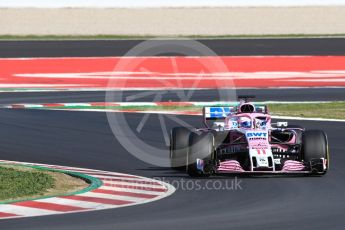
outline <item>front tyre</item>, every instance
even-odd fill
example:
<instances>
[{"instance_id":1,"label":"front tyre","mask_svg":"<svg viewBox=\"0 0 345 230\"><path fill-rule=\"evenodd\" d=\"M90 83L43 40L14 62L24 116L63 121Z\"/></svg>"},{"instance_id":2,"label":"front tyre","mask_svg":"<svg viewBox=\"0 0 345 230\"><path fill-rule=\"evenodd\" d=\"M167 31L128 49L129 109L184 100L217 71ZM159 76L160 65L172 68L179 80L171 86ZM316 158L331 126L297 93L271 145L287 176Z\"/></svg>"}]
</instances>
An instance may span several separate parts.
<instances>
[{"instance_id":1,"label":"front tyre","mask_svg":"<svg viewBox=\"0 0 345 230\"><path fill-rule=\"evenodd\" d=\"M324 164L318 167L315 167L314 170L317 173L321 174L325 174L329 168L329 158L328 141L327 136L323 131L319 130L308 130L303 133L303 141L302 150L305 163L306 162L311 162L311 163L319 161L323 159Z\"/></svg>"},{"instance_id":2,"label":"front tyre","mask_svg":"<svg viewBox=\"0 0 345 230\"><path fill-rule=\"evenodd\" d=\"M185 160L187 155L189 142L189 138L191 131L184 127L176 127L172 129L170 139L170 153L171 167L175 169L180 169L184 168L186 164L186 160Z\"/></svg>"},{"instance_id":3,"label":"front tyre","mask_svg":"<svg viewBox=\"0 0 345 230\"><path fill-rule=\"evenodd\" d=\"M206 133L200 133L202 134L193 133L190 135L189 142L189 150L187 155L186 164L186 170L188 174L192 177L203 177L208 176L212 174L212 169L209 164L212 160L212 156L214 151L214 135L210 132Z\"/></svg>"}]
</instances>

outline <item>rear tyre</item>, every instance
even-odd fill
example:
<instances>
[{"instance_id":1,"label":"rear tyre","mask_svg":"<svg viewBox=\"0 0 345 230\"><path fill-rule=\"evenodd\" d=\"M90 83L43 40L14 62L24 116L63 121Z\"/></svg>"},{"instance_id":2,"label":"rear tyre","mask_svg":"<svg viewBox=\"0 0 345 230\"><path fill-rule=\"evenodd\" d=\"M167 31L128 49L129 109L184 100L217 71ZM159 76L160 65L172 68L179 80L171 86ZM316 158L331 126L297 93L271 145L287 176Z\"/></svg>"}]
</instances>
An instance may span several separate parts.
<instances>
[{"instance_id":1,"label":"rear tyre","mask_svg":"<svg viewBox=\"0 0 345 230\"><path fill-rule=\"evenodd\" d=\"M184 168L186 164L186 160L185 160L187 155L189 142L189 136L191 132L191 131L184 127L176 127L172 129L170 139L170 151L171 167L175 169L182 169Z\"/></svg>"},{"instance_id":2,"label":"rear tyre","mask_svg":"<svg viewBox=\"0 0 345 230\"><path fill-rule=\"evenodd\" d=\"M324 174L326 173L328 168L329 168L329 158L328 143L327 136L323 131L319 130L308 130L303 133L303 141L302 150L305 163L306 162L311 162L316 160L320 160L321 158L325 159L326 163L327 164L323 167L319 167L317 171L317 173Z\"/></svg>"},{"instance_id":3,"label":"rear tyre","mask_svg":"<svg viewBox=\"0 0 345 230\"><path fill-rule=\"evenodd\" d=\"M212 170L209 164L212 160L212 156L214 151L214 135L211 132L199 134L195 133L191 133L189 140L189 150L187 156L186 170L188 174L192 177L206 177L212 175Z\"/></svg>"}]
</instances>

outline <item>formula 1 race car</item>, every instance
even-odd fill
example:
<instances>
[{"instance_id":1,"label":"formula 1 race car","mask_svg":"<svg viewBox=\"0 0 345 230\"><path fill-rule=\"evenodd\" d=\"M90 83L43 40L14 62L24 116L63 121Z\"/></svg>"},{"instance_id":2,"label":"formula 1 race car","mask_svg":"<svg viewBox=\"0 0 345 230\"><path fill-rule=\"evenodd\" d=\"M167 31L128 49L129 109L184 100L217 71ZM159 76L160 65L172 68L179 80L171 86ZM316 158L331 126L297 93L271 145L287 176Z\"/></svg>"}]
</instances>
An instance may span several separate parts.
<instances>
[{"instance_id":1,"label":"formula 1 race car","mask_svg":"<svg viewBox=\"0 0 345 230\"><path fill-rule=\"evenodd\" d=\"M185 127L176 127L172 129L170 137L170 152L171 166L174 168L186 168L187 173L192 177L207 176L214 174L234 173L239 174L245 173L250 174L289 174L293 173L304 174L315 174L322 175L326 173L329 168L329 155L327 135L322 130L306 130L302 127L289 125L285 122L272 123L268 110L267 105L256 105L248 101L254 96L240 96L238 106L233 106L203 107L203 115L205 128L189 129Z\"/></svg>"}]
</instances>

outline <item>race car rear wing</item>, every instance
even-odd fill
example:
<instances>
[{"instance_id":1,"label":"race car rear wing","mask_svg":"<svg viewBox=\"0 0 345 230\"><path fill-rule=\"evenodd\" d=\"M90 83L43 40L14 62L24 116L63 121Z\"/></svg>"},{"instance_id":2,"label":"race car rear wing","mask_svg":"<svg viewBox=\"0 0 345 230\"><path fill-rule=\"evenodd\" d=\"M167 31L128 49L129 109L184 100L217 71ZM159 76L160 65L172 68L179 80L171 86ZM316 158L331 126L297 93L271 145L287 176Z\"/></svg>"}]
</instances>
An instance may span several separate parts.
<instances>
[{"instance_id":1,"label":"race car rear wing","mask_svg":"<svg viewBox=\"0 0 345 230\"><path fill-rule=\"evenodd\" d=\"M213 120L224 119L230 114L235 112L235 107L231 106L232 107L216 106L212 107L204 107L203 110L203 115L206 120Z\"/></svg>"},{"instance_id":2,"label":"race car rear wing","mask_svg":"<svg viewBox=\"0 0 345 230\"><path fill-rule=\"evenodd\" d=\"M209 125L208 121L216 121L223 120L230 114L235 112L236 107L232 106L207 106L203 108L203 116L206 127L209 127Z\"/></svg>"},{"instance_id":3,"label":"race car rear wing","mask_svg":"<svg viewBox=\"0 0 345 230\"><path fill-rule=\"evenodd\" d=\"M209 127L208 121L216 121L223 120L229 115L237 112L238 107L236 106L207 106L203 108L203 114L204 122L207 127ZM268 110L266 105L255 105L255 110L254 112L266 114L268 114Z\"/></svg>"},{"instance_id":4,"label":"race car rear wing","mask_svg":"<svg viewBox=\"0 0 345 230\"><path fill-rule=\"evenodd\" d=\"M212 107L207 106L203 108L204 125L205 123L206 127L210 127L208 121L215 121L224 120L229 114L237 112L236 111L236 107L232 106L210 106Z\"/></svg>"},{"instance_id":5,"label":"race car rear wing","mask_svg":"<svg viewBox=\"0 0 345 230\"><path fill-rule=\"evenodd\" d=\"M203 115L205 120L214 120L225 119L229 114L236 113L237 110L237 106L207 106L203 108ZM266 105L255 105L255 111L253 112L264 113L268 113L268 110Z\"/></svg>"}]
</instances>

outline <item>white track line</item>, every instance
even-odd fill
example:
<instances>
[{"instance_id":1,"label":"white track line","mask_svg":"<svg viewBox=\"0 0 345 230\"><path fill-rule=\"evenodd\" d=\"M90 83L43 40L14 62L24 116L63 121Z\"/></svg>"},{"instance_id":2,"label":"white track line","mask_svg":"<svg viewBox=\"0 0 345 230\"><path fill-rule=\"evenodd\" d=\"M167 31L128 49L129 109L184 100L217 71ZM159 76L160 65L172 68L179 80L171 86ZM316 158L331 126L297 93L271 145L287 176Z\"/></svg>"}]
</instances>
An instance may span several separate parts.
<instances>
[{"instance_id":1,"label":"white track line","mask_svg":"<svg viewBox=\"0 0 345 230\"><path fill-rule=\"evenodd\" d=\"M121 200L126 201L133 202L137 203L146 201L148 199L144 198L133 197L118 195L106 194L91 192L90 192L86 194L80 194L77 196L84 196L98 198L102 198L114 200Z\"/></svg>"},{"instance_id":2,"label":"white track line","mask_svg":"<svg viewBox=\"0 0 345 230\"><path fill-rule=\"evenodd\" d=\"M112 191L128 192L135 193L145 194L152 195L160 195L164 193L164 192L147 191L140 188L141 187L135 188L134 188L131 186L123 188L116 187L112 186L101 186L100 189L102 189Z\"/></svg>"},{"instance_id":3,"label":"white track line","mask_svg":"<svg viewBox=\"0 0 345 230\"><path fill-rule=\"evenodd\" d=\"M16 215L25 216L29 214L33 216L40 215L48 215L60 213L61 212L56 211L46 210L37 208L25 207L8 204L0 204L0 212L2 212L11 213Z\"/></svg>"},{"instance_id":4,"label":"white track line","mask_svg":"<svg viewBox=\"0 0 345 230\"><path fill-rule=\"evenodd\" d=\"M151 184L153 183L149 181L135 182L137 181L132 182L118 181L106 181L107 184L109 184L109 186L114 185L133 187L151 188L164 189L165 187L161 185Z\"/></svg>"},{"instance_id":5,"label":"white track line","mask_svg":"<svg viewBox=\"0 0 345 230\"><path fill-rule=\"evenodd\" d=\"M112 208L115 206L111 204L103 204L94 202L84 201L71 200L62 198L49 198L44 200L44 202L48 203L57 204L61 204L73 206L88 209L101 209ZM119 204L118 206L120 206Z\"/></svg>"},{"instance_id":6,"label":"white track line","mask_svg":"<svg viewBox=\"0 0 345 230\"><path fill-rule=\"evenodd\" d=\"M333 122L345 122L345 119L336 119L320 118L310 118L300 117L284 116L272 116L272 118L277 119L295 120L299 120L316 121L320 121L324 122L322 121Z\"/></svg>"}]
</instances>

